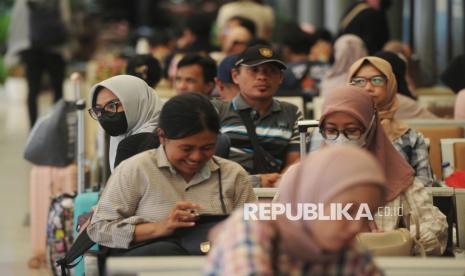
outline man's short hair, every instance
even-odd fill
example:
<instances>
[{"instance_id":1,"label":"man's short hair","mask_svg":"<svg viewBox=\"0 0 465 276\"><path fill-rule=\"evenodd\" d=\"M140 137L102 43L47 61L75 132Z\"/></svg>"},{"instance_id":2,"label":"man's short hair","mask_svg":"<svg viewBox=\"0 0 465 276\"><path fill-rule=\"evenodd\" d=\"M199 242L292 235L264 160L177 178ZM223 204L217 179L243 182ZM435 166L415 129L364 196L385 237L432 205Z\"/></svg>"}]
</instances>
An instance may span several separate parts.
<instances>
[{"instance_id":1,"label":"man's short hair","mask_svg":"<svg viewBox=\"0 0 465 276\"><path fill-rule=\"evenodd\" d=\"M194 65L199 65L202 69L203 76L204 82L214 82L214 79L217 73L217 67L216 63L212 58L196 54L187 54L178 62L177 66L178 69L182 67Z\"/></svg>"}]
</instances>

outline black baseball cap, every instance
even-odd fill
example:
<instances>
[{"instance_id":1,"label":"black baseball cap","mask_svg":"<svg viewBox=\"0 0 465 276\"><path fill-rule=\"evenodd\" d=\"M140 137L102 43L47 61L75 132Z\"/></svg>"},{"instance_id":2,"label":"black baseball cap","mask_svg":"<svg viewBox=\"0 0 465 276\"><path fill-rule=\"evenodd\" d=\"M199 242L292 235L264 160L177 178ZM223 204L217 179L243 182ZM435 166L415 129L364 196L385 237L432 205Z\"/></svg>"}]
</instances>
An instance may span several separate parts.
<instances>
[{"instance_id":1,"label":"black baseball cap","mask_svg":"<svg viewBox=\"0 0 465 276\"><path fill-rule=\"evenodd\" d=\"M275 63L280 69L284 70L287 68L284 62L280 60L276 52L272 50L269 46L263 45L256 45L248 48L242 53L239 55L238 59L235 64L236 67L243 65L252 67L266 63Z\"/></svg>"}]
</instances>

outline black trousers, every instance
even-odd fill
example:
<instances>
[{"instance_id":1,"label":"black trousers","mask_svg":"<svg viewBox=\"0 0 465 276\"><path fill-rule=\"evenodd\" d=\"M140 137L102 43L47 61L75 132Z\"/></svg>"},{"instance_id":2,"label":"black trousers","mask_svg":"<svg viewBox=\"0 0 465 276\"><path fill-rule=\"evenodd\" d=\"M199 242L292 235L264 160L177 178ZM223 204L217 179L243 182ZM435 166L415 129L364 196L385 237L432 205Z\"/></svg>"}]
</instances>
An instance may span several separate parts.
<instances>
[{"instance_id":1,"label":"black trousers","mask_svg":"<svg viewBox=\"0 0 465 276\"><path fill-rule=\"evenodd\" d=\"M31 128L37 119L38 113L38 96L40 92L42 78L44 73L47 72L49 76L54 94L54 102L58 101L63 96L63 82L65 74L65 62L63 58L60 54L41 49L29 49L21 53L21 56L26 68L26 75L28 87L28 99L27 99L30 123Z\"/></svg>"},{"instance_id":2,"label":"black trousers","mask_svg":"<svg viewBox=\"0 0 465 276\"><path fill-rule=\"evenodd\" d=\"M111 256L183 256L190 255L175 239L167 238L159 239L152 242L146 242L139 244L141 245L134 246L129 249L109 249L108 255Z\"/></svg>"}]
</instances>

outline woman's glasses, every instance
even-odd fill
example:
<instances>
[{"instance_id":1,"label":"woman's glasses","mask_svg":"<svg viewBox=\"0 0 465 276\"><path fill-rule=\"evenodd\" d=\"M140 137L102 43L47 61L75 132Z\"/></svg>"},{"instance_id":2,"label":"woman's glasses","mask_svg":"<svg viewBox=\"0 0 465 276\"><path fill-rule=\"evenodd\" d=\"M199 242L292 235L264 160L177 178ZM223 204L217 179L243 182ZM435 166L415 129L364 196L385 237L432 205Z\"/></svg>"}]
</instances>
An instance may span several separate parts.
<instances>
[{"instance_id":1,"label":"woman's glasses","mask_svg":"<svg viewBox=\"0 0 465 276\"><path fill-rule=\"evenodd\" d=\"M336 128L330 127L326 128L324 127L320 129L320 132L325 139L330 140L335 140L339 137L340 133L344 133L343 134L347 139L352 140L359 140L365 131L362 128L352 127L341 130L341 131Z\"/></svg>"},{"instance_id":2,"label":"woman's glasses","mask_svg":"<svg viewBox=\"0 0 465 276\"><path fill-rule=\"evenodd\" d=\"M351 80L350 84L354 86L361 87L365 87L368 81L374 86L382 86L386 83L386 79L384 76L380 75L376 75L369 78L363 77L353 77Z\"/></svg>"},{"instance_id":3,"label":"woman's glasses","mask_svg":"<svg viewBox=\"0 0 465 276\"><path fill-rule=\"evenodd\" d=\"M121 104L122 103L118 100L112 100L103 106L103 108L97 107L93 107L87 110L92 118L96 120L100 117L105 113L116 113L118 108Z\"/></svg>"}]
</instances>

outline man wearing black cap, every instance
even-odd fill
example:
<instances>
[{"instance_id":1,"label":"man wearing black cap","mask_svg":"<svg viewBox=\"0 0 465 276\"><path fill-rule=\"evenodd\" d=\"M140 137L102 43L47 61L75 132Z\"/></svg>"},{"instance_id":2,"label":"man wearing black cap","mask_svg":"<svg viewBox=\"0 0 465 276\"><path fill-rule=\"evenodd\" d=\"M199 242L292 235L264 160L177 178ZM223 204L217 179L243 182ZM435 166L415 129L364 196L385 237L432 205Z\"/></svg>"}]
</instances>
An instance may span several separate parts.
<instances>
[{"instance_id":1,"label":"man wearing black cap","mask_svg":"<svg viewBox=\"0 0 465 276\"><path fill-rule=\"evenodd\" d=\"M299 137L297 125L297 121L302 119L302 115L296 106L273 99L274 95L283 79L283 70L287 68L270 47L262 45L258 45L247 48L238 58L231 75L233 80L240 88L239 94L229 103L223 103L215 102L220 116L222 127L221 131L230 137L231 142L230 159L239 163L250 173L256 175L254 186L272 186L278 180L281 172L299 158Z\"/></svg>"}]
</instances>

